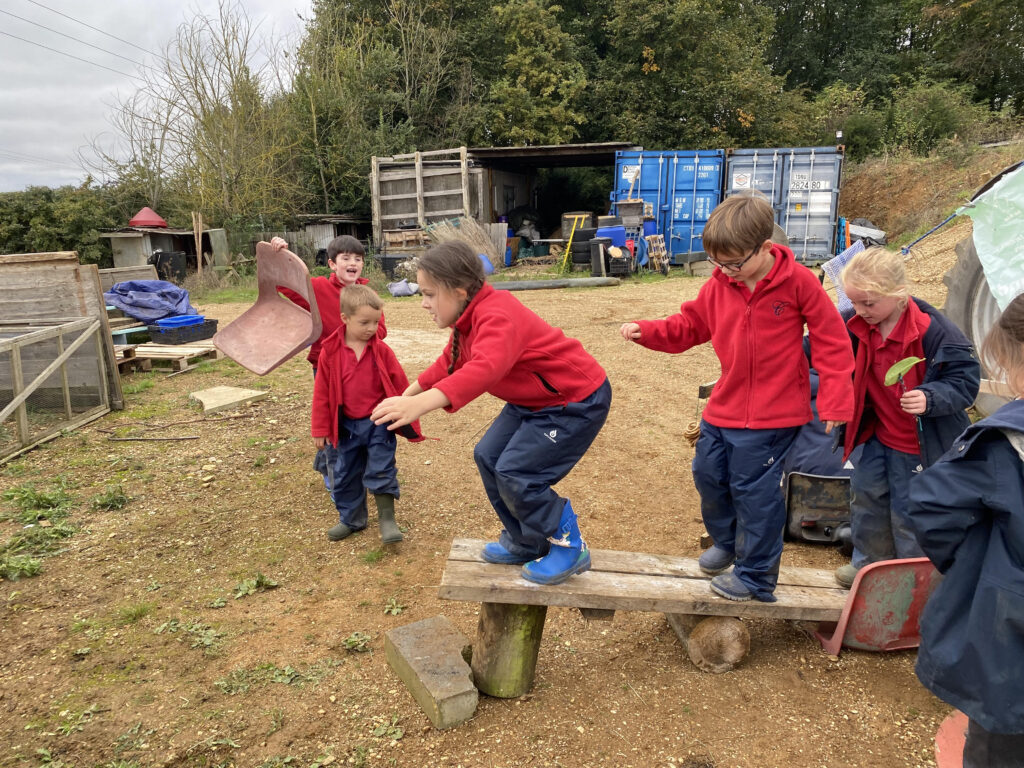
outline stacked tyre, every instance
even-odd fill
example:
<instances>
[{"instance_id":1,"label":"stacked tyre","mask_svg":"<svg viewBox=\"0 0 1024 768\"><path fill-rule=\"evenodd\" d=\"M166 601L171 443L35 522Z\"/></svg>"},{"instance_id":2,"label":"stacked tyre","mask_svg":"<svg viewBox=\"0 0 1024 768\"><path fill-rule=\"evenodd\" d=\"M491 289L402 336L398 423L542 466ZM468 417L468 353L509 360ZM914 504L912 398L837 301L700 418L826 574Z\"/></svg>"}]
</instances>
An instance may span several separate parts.
<instances>
[{"instance_id":1,"label":"stacked tyre","mask_svg":"<svg viewBox=\"0 0 1024 768\"><path fill-rule=\"evenodd\" d=\"M571 251L572 264L591 264L590 240L596 235L596 228L585 227L576 229L572 236Z\"/></svg>"}]
</instances>

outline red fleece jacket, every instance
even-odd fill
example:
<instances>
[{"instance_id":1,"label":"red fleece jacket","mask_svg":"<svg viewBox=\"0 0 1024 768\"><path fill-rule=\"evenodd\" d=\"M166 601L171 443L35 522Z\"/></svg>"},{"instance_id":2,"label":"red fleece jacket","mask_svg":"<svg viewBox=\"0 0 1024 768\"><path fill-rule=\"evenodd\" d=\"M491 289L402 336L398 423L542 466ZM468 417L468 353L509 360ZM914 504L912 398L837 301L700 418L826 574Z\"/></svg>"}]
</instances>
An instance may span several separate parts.
<instances>
[{"instance_id":1,"label":"red fleece jacket","mask_svg":"<svg viewBox=\"0 0 1024 768\"><path fill-rule=\"evenodd\" d=\"M311 277L311 283L322 322L322 332L319 338L311 345L307 358L314 368L318 368L318 361L324 341L342 326L339 303L340 294L344 286L333 272L331 276ZM309 303L297 293L284 287L278 287L279 292L290 300L308 311ZM378 327L377 338L384 339L387 334L383 312ZM360 277L356 279L356 284L368 284L368 279Z\"/></svg>"},{"instance_id":2,"label":"red fleece jacket","mask_svg":"<svg viewBox=\"0 0 1024 768\"><path fill-rule=\"evenodd\" d=\"M326 437L332 445L337 445L338 437L339 408L342 403L342 366L344 359L340 347L344 342L345 325L341 325L339 330L325 340L322 347L317 374L315 379L311 419L311 432L313 437ZM373 355L386 398L399 395L408 387L408 380L392 349L383 341L376 337L370 340L364 353ZM413 442L423 440L420 423L416 421L395 431Z\"/></svg>"},{"instance_id":3,"label":"red fleece jacket","mask_svg":"<svg viewBox=\"0 0 1024 768\"><path fill-rule=\"evenodd\" d=\"M789 248L776 244L771 248L776 260L772 268L751 293L747 287L716 269L694 300L681 305L680 312L663 320L639 321L641 336L637 343L655 350L678 353L710 340L723 370L702 416L710 424L724 428L770 429L802 425L811 420L808 363L802 344L804 324L808 326L814 366L820 377L817 405L821 420L849 421L854 414L852 345L840 314L814 274L795 260Z\"/></svg>"},{"instance_id":4,"label":"red fleece jacket","mask_svg":"<svg viewBox=\"0 0 1024 768\"><path fill-rule=\"evenodd\" d=\"M584 400L598 389L606 379L605 371L577 340L566 336L561 329L551 326L507 291L497 290L485 283L456 321L455 326L459 333L459 354L452 374L446 373L453 357L451 339L440 357L417 378L423 390L435 388L443 392L452 404L444 409L453 413L485 392L510 403L535 410Z\"/></svg>"}]
</instances>

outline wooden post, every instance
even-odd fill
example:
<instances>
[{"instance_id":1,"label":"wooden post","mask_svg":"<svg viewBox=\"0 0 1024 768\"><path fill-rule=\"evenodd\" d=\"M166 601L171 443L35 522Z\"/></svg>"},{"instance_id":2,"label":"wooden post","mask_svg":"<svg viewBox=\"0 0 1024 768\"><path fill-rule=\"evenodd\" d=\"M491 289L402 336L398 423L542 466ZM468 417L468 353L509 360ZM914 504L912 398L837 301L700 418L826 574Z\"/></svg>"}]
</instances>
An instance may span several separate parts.
<instances>
[{"instance_id":1,"label":"wooden post","mask_svg":"<svg viewBox=\"0 0 1024 768\"><path fill-rule=\"evenodd\" d=\"M426 225L425 216L423 173L422 156L418 150L415 154L415 172L416 190L417 220L419 228L423 229Z\"/></svg>"},{"instance_id":2,"label":"wooden post","mask_svg":"<svg viewBox=\"0 0 1024 768\"><path fill-rule=\"evenodd\" d=\"M374 241L374 247L377 253L381 253L384 250L383 245L383 226L381 218L381 204L380 197L381 193L379 171L379 159L376 155L371 157L371 172L370 176L372 219L371 223Z\"/></svg>"},{"instance_id":3,"label":"wooden post","mask_svg":"<svg viewBox=\"0 0 1024 768\"><path fill-rule=\"evenodd\" d=\"M735 617L719 616L706 617L697 615L666 613L666 619L686 649L690 659L700 670L717 674L731 670L748 655L750 642L749 633L742 621Z\"/></svg>"},{"instance_id":4,"label":"wooden post","mask_svg":"<svg viewBox=\"0 0 1024 768\"><path fill-rule=\"evenodd\" d=\"M70 392L66 362L60 369L62 388L65 410L65 415L66 419L71 420L73 413ZM60 332L57 337L58 353L58 357L63 357L65 350L63 332Z\"/></svg>"},{"instance_id":5,"label":"wooden post","mask_svg":"<svg viewBox=\"0 0 1024 768\"><path fill-rule=\"evenodd\" d=\"M471 216L468 168L468 156L467 149L464 145L460 150L461 190L462 188L463 211L462 215L468 218Z\"/></svg>"},{"instance_id":6,"label":"wooden post","mask_svg":"<svg viewBox=\"0 0 1024 768\"><path fill-rule=\"evenodd\" d=\"M192 211L192 215L193 231L195 243L195 247L197 258L197 271L199 276L202 277L203 267L202 236L203 226L201 213L196 211Z\"/></svg>"},{"instance_id":7,"label":"wooden post","mask_svg":"<svg viewBox=\"0 0 1024 768\"><path fill-rule=\"evenodd\" d=\"M547 607L543 606L490 603L481 603L477 640L473 648L472 669L476 686L482 693L499 698L514 698L526 694L532 686Z\"/></svg>"},{"instance_id":8,"label":"wooden post","mask_svg":"<svg viewBox=\"0 0 1024 768\"><path fill-rule=\"evenodd\" d=\"M21 352L21 345L15 342L11 349L12 391L13 397L21 394L25 387L22 365ZM27 446L30 442L29 424L26 405L23 401L16 410L15 419L18 430L21 447Z\"/></svg>"}]
</instances>

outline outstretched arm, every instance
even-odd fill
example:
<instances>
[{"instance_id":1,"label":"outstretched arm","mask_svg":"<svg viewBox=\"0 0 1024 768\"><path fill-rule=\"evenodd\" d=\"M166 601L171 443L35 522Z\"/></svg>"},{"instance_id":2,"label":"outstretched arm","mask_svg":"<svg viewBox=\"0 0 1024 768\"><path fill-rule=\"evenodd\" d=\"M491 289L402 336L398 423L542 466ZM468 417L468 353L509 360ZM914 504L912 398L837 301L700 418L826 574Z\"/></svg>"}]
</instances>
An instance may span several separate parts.
<instances>
[{"instance_id":1,"label":"outstretched arm","mask_svg":"<svg viewBox=\"0 0 1024 768\"><path fill-rule=\"evenodd\" d=\"M412 423L431 411L450 406L451 402L445 394L437 389L430 389L416 394L406 394L385 399L375 408L370 417L377 425L389 423L388 427L389 431L393 431L401 427ZM415 383L406 390L407 393L419 385Z\"/></svg>"}]
</instances>

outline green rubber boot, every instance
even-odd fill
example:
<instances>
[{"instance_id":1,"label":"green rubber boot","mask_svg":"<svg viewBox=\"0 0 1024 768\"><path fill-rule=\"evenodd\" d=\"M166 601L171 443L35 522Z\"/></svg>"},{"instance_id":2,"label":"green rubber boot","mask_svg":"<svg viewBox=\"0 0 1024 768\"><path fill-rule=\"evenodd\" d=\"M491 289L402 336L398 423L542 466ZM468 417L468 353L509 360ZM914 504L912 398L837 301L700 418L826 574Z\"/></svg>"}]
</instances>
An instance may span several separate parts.
<instances>
[{"instance_id":1,"label":"green rubber boot","mask_svg":"<svg viewBox=\"0 0 1024 768\"><path fill-rule=\"evenodd\" d=\"M404 537L395 520L395 497L388 494L375 494L374 497L376 502L381 539L383 543L393 543L402 541Z\"/></svg>"}]
</instances>

